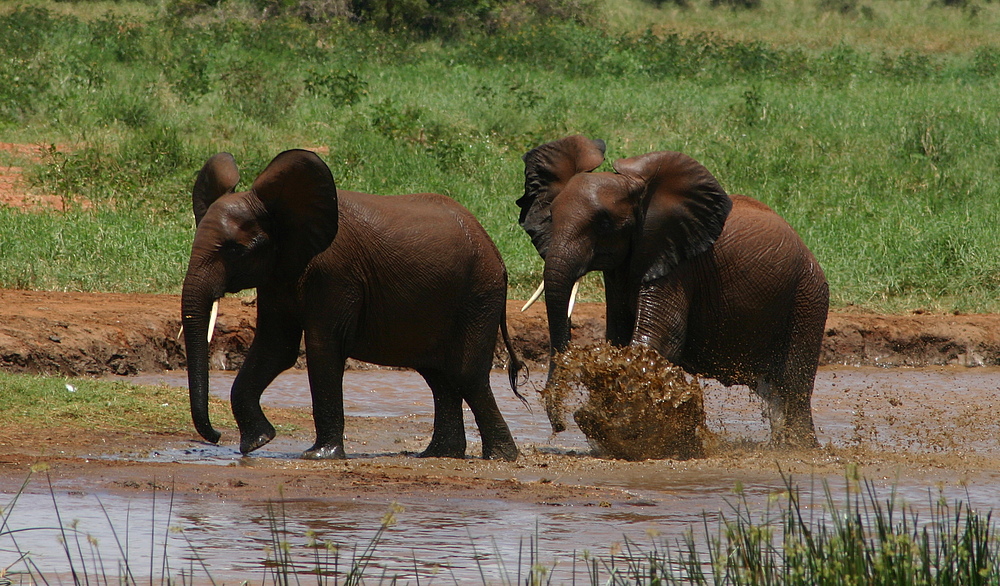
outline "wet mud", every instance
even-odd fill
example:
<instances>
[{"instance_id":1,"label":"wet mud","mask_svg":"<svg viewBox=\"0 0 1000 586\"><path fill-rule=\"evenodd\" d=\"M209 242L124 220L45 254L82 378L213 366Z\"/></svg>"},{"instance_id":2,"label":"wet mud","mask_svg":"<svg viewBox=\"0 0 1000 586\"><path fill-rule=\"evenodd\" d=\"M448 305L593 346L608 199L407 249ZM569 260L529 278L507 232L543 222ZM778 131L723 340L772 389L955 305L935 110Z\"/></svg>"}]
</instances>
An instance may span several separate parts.
<instances>
[{"instance_id":1,"label":"wet mud","mask_svg":"<svg viewBox=\"0 0 1000 586\"><path fill-rule=\"evenodd\" d=\"M968 499L979 511L1000 505L995 487L1000 478L1000 420L995 417L1000 369L947 367L912 369L825 367L819 373L813 404L821 449L777 452L766 447L769 431L758 399L747 389L704 382L706 425L719 439L703 458L627 461L593 456L586 436L570 421L567 431L552 436L540 393L544 377L536 373L527 386L530 411L507 390L505 373L496 370L492 378L495 394L523 455L516 463L483 461L471 414L466 413L470 457L463 460L416 458L431 437L433 401L420 376L406 371L353 370L345 379L348 461L302 461L296 456L313 442L306 373L293 370L282 375L264 395L264 409L279 428L279 437L250 457L239 456L236 429L226 429L219 447L195 440L197 435L153 436L137 433L113 437L98 433L84 441L53 430L0 430L0 498L14 528L38 526L54 519L53 490L64 523L74 518L105 545L114 543L110 524L134 523L133 534L168 544L175 559L190 559L192 542L215 578L230 581L263 576L274 504L280 502L290 541L307 557L307 533L313 532L346 548L366 545L394 502L402 507L375 564L391 572L452 583L452 577L479 582L480 562L490 578L500 582L499 558L510 561L534 538L547 561L567 568L577 550L606 554L627 539L650 544L650 534L676 538L730 510L738 485L758 512L766 508L769 497L782 491L789 476L802 488L805 501L823 502L824 483L840 495L846 474L872 479L878 489L918 508L939 497ZM57 536L32 535L19 541L59 567ZM184 372L178 371L132 377L138 382L184 385ZM30 465L45 461L49 470L37 472L22 500L9 506ZM212 372L212 394L226 396L233 373ZM150 512L172 501L172 531L156 528L168 511ZM98 503L111 511L106 519Z\"/></svg>"},{"instance_id":2,"label":"wet mud","mask_svg":"<svg viewBox=\"0 0 1000 586\"><path fill-rule=\"evenodd\" d=\"M470 457L462 460L416 458L430 439L433 418L431 394L418 375L410 372L356 368L345 375L348 461L306 462L296 456L314 441L305 370L284 373L263 396L264 409L278 428L279 437L247 459L238 454L236 429L226 429L219 447L199 442L195 432L160 436L138 429L126 434L94 433L85 437L59 429L0 429L0 501L12 529L58 526L55 501L64 524L74 521L102 544L104 556L115 554L113 530L130 524L144 551L131 554L148 569L149 543L162 543L175 561L202 559L217 581L258 580L266 572L272 503L282 502L290 542L307 556L308 532L348 547L369 541L393 502L401 505L375 565L427 583L479 580L481 562L489 580L502 581L497 559L515 560L530 539L538 539L544 562L569 567L576 551L608 554L626 538L649 544L651 535L678 536L729 509L737 485L760 510L789 475L820 503L825 482L839 489L847 473L862 475L915 507L938 495L967 499L979 510L1000 506L995 487L1000 479L999 369L954 365L994 363L993 316L831 316L813 403L820 450L776 451L767 448L769 430L759 400L745 387L728 388L703 380L705 425L716 438L699 458L632 461L594 456L588 438L569 417L567 431L553 436L541 395L546 347L543 313L509 310L516 347L537 362L523 391L530 399L529 410L514 397L501 370L493 374L493 390L523 455L516 463L483 461L472 416L466 413ZM128 376L135 381L184 386L183 356L177 339L179 298L167 296L58 294L1 291L0 360L7 371ZM253 308L248 299L226 298L213 351L214 367L235 368L252 339ZM25 530L17 539L58 572L63 554L57 535ZM585 303L574 319L577 342L603 334L603 306ZM213 371L212 393L226 398L235 372ZM922 364L921 368L842 367L836 364ZM13 562L10 543L0 543L0 568ZM14 497L33 465L37 469L23 495Z\"/></svg>"}]
</instances>

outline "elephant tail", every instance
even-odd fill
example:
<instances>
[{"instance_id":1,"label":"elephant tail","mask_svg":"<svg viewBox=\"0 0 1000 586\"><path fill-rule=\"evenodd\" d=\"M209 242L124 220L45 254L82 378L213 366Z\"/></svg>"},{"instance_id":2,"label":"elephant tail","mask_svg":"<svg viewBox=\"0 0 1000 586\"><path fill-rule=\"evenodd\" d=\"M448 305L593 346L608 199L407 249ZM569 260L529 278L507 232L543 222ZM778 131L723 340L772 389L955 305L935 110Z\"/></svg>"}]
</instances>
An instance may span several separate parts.
<instances>
[{"instance_id":1,"label":"elephant tail","mask_svg":"<svg viewBox=\"0 0 1000 586\"><path fill-rule=\"evenodd\" d=\"M517 376L519 372L523 369L527 377L528 371L527 366L517 356L511 342L507 327L506 318L506 308L504 308L503 315L500 324L500 330L504 344L509 356L508 367L508 375L512 390L517 398L530 410L530 405L524 396L518 391Z\"/></svg>"}]
</instances>

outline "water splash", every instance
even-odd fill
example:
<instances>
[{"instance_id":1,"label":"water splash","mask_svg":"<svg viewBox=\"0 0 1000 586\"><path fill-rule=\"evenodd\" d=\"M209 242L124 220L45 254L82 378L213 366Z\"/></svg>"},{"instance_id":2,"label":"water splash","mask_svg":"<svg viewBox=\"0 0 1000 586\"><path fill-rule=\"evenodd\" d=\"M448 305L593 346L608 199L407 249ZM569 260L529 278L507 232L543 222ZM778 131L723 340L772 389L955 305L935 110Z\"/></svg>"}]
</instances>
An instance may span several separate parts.
<instances>
[{"instance_id":1,"label":"water splash","mask_svg":"<svg viewBox=\"0 0 1000 586\"><path fill-rule=\"evenodd\" d=\"M616 347L606 343L582 347L572 347L554 358L556 367L549 384L542 394L554 429L565 428L565 415L568 411L567 399L576 396L583 404L573 412L574 419L598 454L626 460L661 459L666 458L685 459L704 456L709 431L706 426L702 387L699 380L666 360L654 350L646 346Z\"/></svg>"}]
</instances>

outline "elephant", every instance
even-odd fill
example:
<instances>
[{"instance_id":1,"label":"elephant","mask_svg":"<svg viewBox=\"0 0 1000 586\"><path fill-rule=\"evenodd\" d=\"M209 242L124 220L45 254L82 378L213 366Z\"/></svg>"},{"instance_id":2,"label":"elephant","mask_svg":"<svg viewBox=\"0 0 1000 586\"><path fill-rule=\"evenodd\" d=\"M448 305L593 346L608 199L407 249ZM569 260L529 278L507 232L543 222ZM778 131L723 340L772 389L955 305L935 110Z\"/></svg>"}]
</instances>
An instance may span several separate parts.
<instances>
[{"instance_id":1,"label":"elephant","mask_svg":"<svg viewBox=\"0 0 1000 586\"><path fill-rule=\"evenodd\" d=\"M690 374L716 379L726 386L749 385L763 400L771 426L772 445L809 448L818 445L811 410L811 398L829 303L828 285L820 265L794 230L764 203L742 195L728 195L707 168L683 153L662 151L615 161L612 172L593 172L604 160L605 142L575 135L538 146L524 155L525 194L516 201L520 209L519 223L544 261L543 281L552 356L567 349L571 336L568 313L573 285L588 272L602 270L606 297L606 340L616 346L647 345ZM566 428L562 416L549 410L554 431ZM555 367L550 361L550 382Z\"/></svg>"},{"instance_id":2,"label":"elephant","mask_svg":"<svg viewBox=\"0 0 1000 586\"><path fill-rule=\"evenodd\" d=\"M277 155L244 193L234 191L241 178L233 155L222 152L209 158L197 176L192 193L196 229L182 292L182 323L188 359L189 398L194 425L203 439L216 444L221 434L212 427L208 413L208 340L210 307L225 294L256 287L257 324L255 336L231 389L231 406L240 434L240 451L244 456L268 443L277 433L260 408L261 394L279 373L295 365L303 337L317 441L301 455L305 459L345 458L344 437L343 375L347 358L388 366L412 368L421 374L432 391L434 408L433 434L421 456L463 458L466 450L462 401L469 405L481 434L483 458L515 460L519 452L491 391L489 377L499 329L510 356L508 375L517 397L516 375L523 365L514 353L506 327L507 272L497 247L471 213L449 197L432 193L384 196L337 190L330 169L314 152L290 149Z\"/></svg>"}]
</instances>

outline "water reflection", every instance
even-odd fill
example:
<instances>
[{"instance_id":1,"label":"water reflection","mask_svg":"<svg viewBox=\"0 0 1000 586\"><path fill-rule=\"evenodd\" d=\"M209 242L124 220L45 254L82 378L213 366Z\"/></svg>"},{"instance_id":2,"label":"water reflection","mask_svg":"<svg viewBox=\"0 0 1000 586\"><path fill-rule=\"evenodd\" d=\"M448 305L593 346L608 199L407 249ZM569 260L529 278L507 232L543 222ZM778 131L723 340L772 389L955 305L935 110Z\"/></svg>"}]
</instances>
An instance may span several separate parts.
<instances>
[{"instance_id":1,"label":"water reflection","mask_svg":"<svg viewBox=\"0 0 1000 586\"><path fill-rule=\"evenodd\" d=\"M58 494L55 506L50 495L24 494L12 505L5 501L9 529L44 528L16 533L16 544L4 544L0 559L14 555L14 549L32 552L32 558L48 578L95 565L98 550L103 558L126 560L132 575L162 577L167 561L174 577L182 571L197 578L230 581L267 575L265 560L274 559L275 541L287 541L291 558L305 571L317 567L315 555L330 556L326 549L309 549L310 533L320 542L329 540L340 547L341 570L370 543L387 511L387 504L362 501L299 500L280 503L233 503L182 496L173 499L164 491L155 502L150 497L127 499L118 496ZM453 499L402 499L396 523L385 531L372 564L376 577L381 570L412 578L418 571L424 583L435 575L448 582L480 581L480 572L496 583L504 578L503 562L511 573L518 571L516 560L527 558L531 540L543 564L569 566L575 552L607 555L610 547L627 536L636 542L648 543L648 530L680 535L686 527L701 522L701 513L658 505L628 508L564 507L524 504L513 507L499 500ZM57 506L63 525L72 524L80 534L69 533L70 554L62 548ZM717 508L723 502L700 495L699 508ZM124 570L113 565L107 569L109 578ZM329 558L318 565L333 568Z\"/></svg>"}]
</instances>

